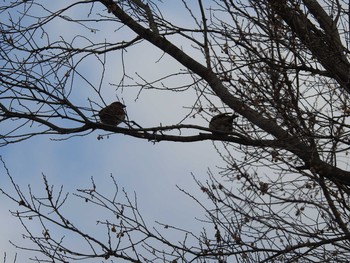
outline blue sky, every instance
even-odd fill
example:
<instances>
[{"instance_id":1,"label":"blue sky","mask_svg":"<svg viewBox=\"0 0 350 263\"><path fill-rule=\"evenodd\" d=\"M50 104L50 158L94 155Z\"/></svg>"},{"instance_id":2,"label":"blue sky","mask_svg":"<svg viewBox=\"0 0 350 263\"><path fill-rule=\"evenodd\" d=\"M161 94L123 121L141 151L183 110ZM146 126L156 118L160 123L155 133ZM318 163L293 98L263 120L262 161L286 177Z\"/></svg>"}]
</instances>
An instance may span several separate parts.
<instances>
[{"instance_id":1,"label":"blue sky","mask_svg":"<svg viewBox=\"0 0 350 263\"><path fill-rule=\"evenodd\" d=\"M150 224L156 220L180 227L200 230L201 226L195 221L194 216L203 217L201 210L192 200L176 189L176 185L206 200L192 178L191 173L205 182L208 167L216 171L215 165L223 164L211 142L183 143L162 142L154 144L150 142L121 135L111 135L109 139L97 140L97 136L105 132L97 131L84 137L77 137L62 141L52 141L49 136L36 137L29 140L1 148L0 152L15 180L26 193L27 184L31 184L34 192L43 193L42 173L46 175L50 183L58 186L63 185L65 190L72 193L75 189L90 187L90 178L94 177L96 185L107 192L115 190L111 187L110 175L114 175L120 187L124 187L131 196L136 191L141 212ZM183 106L191 107L196 99L195 93L191 90L183 93L144 91L136 101L138 88L127 88L118 91L109 83L118 83L121 77L121 61L118 53L110 53L107 70L102 86L102 94L104 101L108 104L120 97L127 106L129 119L135 121L145 127L178 123L188 112ZM137 79L136 72L149 80L153 80L168 73L176 72L182 67L167 56L158 62L163 54L151 45L147 44L132 48L126 53L125 60L127 73ZM0 230L0 255L8 252L8 263L14 256L15 252L12 246L8 243L9 239L22 246L31 245L29 241L23 240L19 234L23 232L17 220L10 216L8 210L15 210L19 207L1 195L1 210L2 226ZM66 208L68 216L80 222L88 229L95 227L95 214L72 196ZM88 106L88 99L99 100L87 84L76 78L74 86L76 90L71 101L81 106ZM83 64L81 69L92 83L98 85L101 81L99 64ZM169 5L163 12L171 15L173 19L185 24L184 12ZM11 187L1 168L1 186L11 191ZM207 126L207 122L199 117L184 122L199 125ZM104 31L94 34L87 31L79 33L89 37L104 38ZM74 28L64 27L66 31L58 32L68 37L75 36ZM50 25L50 32L60 31L63 26L55 23ZM25 262L26 253L19 251L18 262ZM180 83L173 83L174 87ZM99 215L101 220L104 215Z\"/></svg>"},{"instance_id":2,"label":"blue sky","mask_svg":"<svg viewBox=\"0 0 350 263\"><path fill-rule=\"evenodd\" d=\"M140 209L148 224L156 220L176 226L198 230L202 227L195 223L194 216L203 217L201 210L192 200L176 189L176 185L200 197L205 201L206 197L201 193L191 177L191 172L203 180L206 176L207 167L212 166L217 157L210 143L195 143L191 144L169 143L161 143L154 145L141 140L127 137L123 135L112 136L109 140L98 141L95 136L91 135L86 137L74 139L62 142L52 142L43 137L39 138L6 148L2 154L12 175L18 184L26 191L26 186L30 183L34 191L40 194L43 190L42 173L46 175L50 183L55 184L57 190L61 184L67 192L73 192L77 188L87 188L91 186L89 179L93 176L98 188L112 196L114 188L111 187L111 174L115 177L120 187L124 187L131 196L136 192ZM19 235L22 231L16 220L8 215L8 209L17 210L18 206L1 197L2 206L1 211L1 218L5 219L3 226L8 225L12 227L1 228L0 238L1 250L6 251L13 256L13 248L7 243L9 239L23 245L28 244ZM105 219L100 213L97 218L89 206L84 208L84 203L71 196L66 208L68 219L75 220L89 231L94 231L96 219ZM11 188L7 179L2 176L2 186L9 185L7 189ZM89 218L91 220L85 223L85 218ZM20 257L26 254L22 252Z\"/></svg>"}]
</instances>

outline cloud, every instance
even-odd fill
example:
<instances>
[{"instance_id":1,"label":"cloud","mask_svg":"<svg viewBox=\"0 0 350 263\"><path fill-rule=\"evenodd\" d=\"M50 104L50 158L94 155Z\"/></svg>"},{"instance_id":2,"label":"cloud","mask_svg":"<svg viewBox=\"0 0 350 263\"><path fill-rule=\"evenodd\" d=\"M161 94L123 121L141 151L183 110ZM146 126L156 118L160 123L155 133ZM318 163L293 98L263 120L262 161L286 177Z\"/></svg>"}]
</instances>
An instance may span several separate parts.
<instances>
[{"instance_id":1,"label":"cloud","mask_svg":"<svg viewBox=\"0 0 350 263\"><path fill-rule=\"evenodd\" d=\"M176 184L195 195L203 196L192 178L191 173L202 179L206 176L207 168L220 161L210 142L186 143L154 143L121 135L111 135L109 139L97 140L97 135L105 132L97 131L85 137L77 137L64 141L51 141L50 138L59 138L44 136L38 137L3 148L2 154L16 182L24 189L30 184L34 193L43 194L42 173L46 175L50 183L55 185L56 189L63 184L65 190L71 193L76 189L90 186L90 178L93 177L98 187L107 193L114 190L111 186L110 174L115 177L120 187L125 187L126 191L132 195L135 190L137 194L140 211L151 225L156 220L176 226L198 230L202 227L193 219L200 214L201 210L190 198L179 191ZM174 124L181 120L189 112L184 106L192 106L196 98L194 90L181 93L166 91L144 90L136 101L140 88L125 87L123 91L110 84L118 84L121 78L122 64L117 53L111 53L108 57L107 71L102 86L102 95L107 104L119 98L124 99L130 119L145 127ZM144 44L131 48L125 55L126 72L135 80L140 81L135 72L150 81L178 71L182 66L167 56L155 62L164 55L151 45ZM14 253L13 249L8 243L8 238L22 243L20 235L23 231L14 218L9 216L8 209L16 210L18 206L2 196L1 198L2 206L0 210L3 226L11 226L2 228L0 234L0 252ZM74 198L66 205L65 212L76 222L80 223L88 230L97 219L103 219L104 214L97 214ZM70 98L72 102L84 107L88 106L88 97L103 105L97 95L86 83L77 78L73 86L74 91ZM95 85L100 85L100 67L88 61L80 68L86 77ZM68 38L74 37L77 31L75 27L65 27L63 32L60 23L51 23L47 32L58 32ZM165 82L168 87L172 87L187 83L187 79L180 76ZM185 123L207 125L206 121L200 118L186 120ZM95 33L79 32L79 34L87 34L90 39L102 37L102 32ZM11 188L7 179L2 176L2 187ZM35 226L36 231L40 231L40 226ZM172 12L174 18L178 15ZM22 250L21 255L27 255ZM86 222L83 218L89 218Z\"/></svg>"}]
</instances>

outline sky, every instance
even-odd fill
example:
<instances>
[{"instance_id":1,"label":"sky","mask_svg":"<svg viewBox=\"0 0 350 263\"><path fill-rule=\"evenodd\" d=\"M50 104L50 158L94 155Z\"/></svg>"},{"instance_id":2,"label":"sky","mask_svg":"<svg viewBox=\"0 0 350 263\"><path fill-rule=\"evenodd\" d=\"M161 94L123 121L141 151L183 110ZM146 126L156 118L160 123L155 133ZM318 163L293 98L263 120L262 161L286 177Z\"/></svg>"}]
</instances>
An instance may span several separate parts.
<instances>
[{"instance_id":1,"label":"sky","mask_svg":"<svg viewBox=\"0 0 350 263\"><path fill-rule=\"evenodd\" d=\"M40 136L15 144L0 148L0 153L11 175L24 192L28 195L28 184L37 196L42 196L44 188L42 176L46 176L50 184L55 186L57 192L62 184L64 191L70 193L69 198L62 209L67 217L84 231L105 237L100 225L96 225L96 220L110 219L110 215L101 212L72 195L76 189L91 188L91 178L93 177L98 189L107 195L113 197L115 191L110 176L114 176L120 188L124 188L130 196L137 195L139 210L149 226L154 226L156 221L191 230L197 234L205 225L197 222L196 218L205 218L204 211L194 201L179 190L177 186L187 191L204 203L209 204L207 198L195 182L192 175L204 183L208 178L207 173L209 168L217 178L221 180L217 166L225 166L211 141L184 143L165 142L155 143L119 134L111 135L101 140L97 139L99 135L107 133L102 131L97 131L82 137L77 137L56 141L63 137L52 136ZM140 93L139 87L128 87L127 84L140 83L142 78L151 81L178 71L183 67L148 43L130 47L125 53L122 61L119 52L108 54L105 74L101 77L102 67L93 55L77 67L87 81L75 75L72 93L70 97L71 102L80 107L89 107L89 100L95 101L95 110L99 110L98 105L108 104L119 99L127 106L128 119L136 122L143 127L154 127L160 125L169 125L178 123L187 115L197 98L193 89L183 92L174 92L155 90L144 90ZM105 42L116 42L125 39L132 39L133 35L127 30L116 31L116 26L104 27L99 23L88 24L98 30L93 31L83 27L62 22L58 19L49 24L45 27L52 41L62 38L74 45L87 44L91 41ZM4 196L0 195L0 214L2 222L0 229L0 255L7 253L7 262L12 262L17 252L17 262L27 262L27 258L34 255L28 252L15 250L9 240L21 246L32 246L31 242L22 238L23 228L17 220L9 214L9 210L14 211L18 210L18 204L12 202ZM181 27L191 27L191 16L181 5L181 1L170 0L162 4L162 14ZM77 6L64 14L76 18L84 19L89 16L90 9ZM13 194L14 190L7 176L4 168L0 166L0 187ZM200 54L178 38L170 38L192 56L203 62ZM181 76L163 81L166 86L174 87L188 83L191 79ZM184 124L195 124L207 127L208 121L198 116L184 120ZM76 2L70 0L52 1L48 7L45 0L40 1L48 8L55 10L66 3ZM41 228L32 222L27 222L35 233L41 233ZM101 98L89 85L102 88ZM122 74L125 69L128 77L121 83ZM172 235L172 238L182 240L182 236ZM126 87L116 89L118 82ZM101 14L108 15L105 10L101 9ZM223 105L217 101L218 108ZM186 1L193 4L197 1ZM37 41L45 41L39 37ZM235 158L241 158L234 153Z\"/></svg>"},{"instance_id":2,"label":"sky","mask_svg":"<svg viewBox=\"0 0 350 263\"><path fill-rule=\"evenodd\" d=\"M223 164L211 142L181 143L166 142L154 143L118 134L98 141L97 137L104 131L97 131L84 137L76 137L61 141L53 141L59 137L40 136L15 144L0 148L0 153L16 183L26 192L30 183L34 193L42 194L44 188L42 178L43 173L50 183L58 190L62 184L66 192L72 193L77 189L91 187L91 177L93 177L98 188L113 195L114 189L111 185L111 174L115 177L120 187L124 187L131 196L136 191L140 211L149 224L158 221L180 227L192 229L198 233L202 227L194 217L204 218L204 213L196 203L177 189L177 185L206 202L206 198L192 178L192 174L202 181L206 181L208 168L217 173L216 165ZM145 91L138 97L138 89L130 88L116 90L110 83L118 83L122 70L120 58L115 52L109 59L109 66L104 79L102 95L107 105L120 97L127 106L128 117L145 127L178 123L188 111L182 107L192 105L196 99L193 91L178 93ZM141 47L132 48L125 55L126 72L136 78L135 72L152 80L170 72L179 71L180 65L167 57L160 59L163 54L150 45L146 44ZM17 262L26 262L28 252L14 250L9 240L22 246L31 245L30 241L23 240L20 234L25 232L18 221L10 215L9 210L16 211L19 207L4 196L0 196L0 212L2 223L0 229L0 255L7 253L7 262L12 262L17 252ZM96 219L103 220L103 214L96 218L96 212L70 194L65 210L68 217L79 222L85 229L96 231ZM77 79L75 83L75 92L72 96L73 102L86 106L89 98L98 99L84 82ZM101 81L99 65L88 62L80 68L91 82L97 85ZM185 12L169 5L163 12L181 23L186 24ZM66 28L60 33L68 38L76 33L74 27L70 28L54 23L49 25L51 33ZM5 169L0 167L0 186L13 194L13 189L5 173ZM104 38L104 30L96 33L80 32L90 38ZM191 119L191 124L207 125L206 119ZM84 11L79 14L84 16Z\"/></svg>"}]
</instances>

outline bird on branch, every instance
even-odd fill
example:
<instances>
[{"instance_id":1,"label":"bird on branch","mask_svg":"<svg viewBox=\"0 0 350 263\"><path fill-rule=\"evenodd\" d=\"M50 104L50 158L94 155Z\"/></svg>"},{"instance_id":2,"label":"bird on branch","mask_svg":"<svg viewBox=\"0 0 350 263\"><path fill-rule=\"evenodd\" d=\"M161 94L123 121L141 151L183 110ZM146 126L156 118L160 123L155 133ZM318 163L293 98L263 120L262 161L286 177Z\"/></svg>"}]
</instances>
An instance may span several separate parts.
<instances>
[{"instance_id":1,"label":"bird on branch","mask_svg":"<svg viewBox=\"0 0 350 263\"><path fill-rule=\"evenodd\" d=\"M211 129L213 133L218 132L225 132L225 133L234 131L233 130L233 120L238 117L238 115L227 113L222 113L217 115L212 118L209 124L209 128Z\"/></svg>"},{"instance_id":2,"label":"bird on branch","mask_svg":"<svg viewBox=\"0 0 350 263\"><path fill-rule=\"evenodd\" d=\"M125 120L125 118L126 114L124 108L127 107L123 104L117 101L118 102L114 102L107 106L101 109L98 114L101 122L104 124L116 126Z\"/></svg>"}]
</instances>

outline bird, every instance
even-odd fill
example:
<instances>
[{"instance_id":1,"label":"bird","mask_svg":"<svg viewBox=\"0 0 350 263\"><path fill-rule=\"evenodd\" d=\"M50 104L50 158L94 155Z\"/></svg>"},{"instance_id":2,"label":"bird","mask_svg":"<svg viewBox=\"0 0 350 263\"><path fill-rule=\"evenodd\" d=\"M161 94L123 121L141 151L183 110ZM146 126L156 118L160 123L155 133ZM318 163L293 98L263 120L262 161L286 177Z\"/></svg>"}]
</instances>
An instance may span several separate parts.
<instances>
[{"instance_id":1,"label":"bird","mask_svg":"<svg viewBox=\"0 0 350 263\"><path fill-rule=\"evenodd\" d=\"M209 123L209 128L214 131L211 131L214 133L219 131L220 132L225 132L225 133L234 131L233 130L233 120L238 117L238 115L227 113L222 113L213 117Z\"/></svg>"},{"instance_id":2,"label":"bird","mask_svg":"<svg viewBox=\"0 0 350 263\"><path fill-rule=\"evenodd\" d=\"M100 110L98 114L101 122L104 124L116 126L120 124L121 122L125 120L126 113L125 113L124 109L126 106L120 102L116 101L105 107Z\"/></svg>"}]
</instances>

